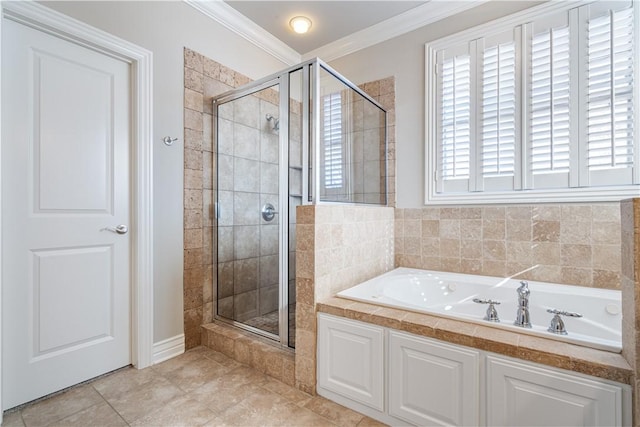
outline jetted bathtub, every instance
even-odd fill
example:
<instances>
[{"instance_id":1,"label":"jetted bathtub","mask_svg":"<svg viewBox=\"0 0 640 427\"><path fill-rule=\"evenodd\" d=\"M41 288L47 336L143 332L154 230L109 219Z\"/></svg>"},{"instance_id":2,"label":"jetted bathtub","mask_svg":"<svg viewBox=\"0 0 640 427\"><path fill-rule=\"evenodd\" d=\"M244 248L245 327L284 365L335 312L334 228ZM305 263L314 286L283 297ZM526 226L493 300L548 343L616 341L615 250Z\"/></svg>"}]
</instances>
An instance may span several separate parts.
<instances>
[{"instance_id":1,"label":"jetted bathtub","mask_svg":"<svg viewBox=\"0 0 640 427\"><path fill-rule=\"evenodd\" d=\"M519 304L517 290L521 280L404 268L398 268L339 293L339 297L439 316L469 321L487 326L500 328L614 352L621 352L621 328L622 320L620 291L528 281L530 293L529 300L529 309L532 328L525 328L513 325ZM560 335L548 332L553 314L548 313L547 308L582 314L581 318L562 316L568 335ZM484 321L488 305L475 303L474 299L499 301L500 305L495 306L501 322Z\"/></svg>"}]
</instances>

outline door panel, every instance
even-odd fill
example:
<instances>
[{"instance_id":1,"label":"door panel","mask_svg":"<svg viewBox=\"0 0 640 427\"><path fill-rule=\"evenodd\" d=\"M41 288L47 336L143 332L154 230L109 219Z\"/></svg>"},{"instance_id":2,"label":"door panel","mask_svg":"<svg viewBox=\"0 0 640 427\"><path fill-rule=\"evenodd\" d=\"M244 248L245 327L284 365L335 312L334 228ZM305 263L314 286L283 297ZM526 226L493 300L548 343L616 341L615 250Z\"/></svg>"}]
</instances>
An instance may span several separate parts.
<instances>
[{"instance_id":1,"label":"door panel","mask_svg":"<svg viewBox=\"0 0 640 427\"><path fill-rule=\"evenodd\" d=\"M567 373L551 368L535 366L515 360L511 360L497 356L488 356L486 360L487 396L487 425L496 426L541 426L545 425L578 426L623 426L623 390L620 385Z\"/></svg>"},{"instance_id":2,"label":"door panel","mask_svg":"<svg viewBox=\"0 0 640 427\"><path fill-rule=\"evenodd\" d=\"M93 69L86 64L79 64L67 58L53 56L43 52L33 51L34 70L34 110L36 123L34 139L34 177L37 212L64 211L95 211L110 214L112 195L111 161L113 153L113 121L112 114L113 104L112 95L114 88L111 73ZM69 163L77 167L68 167Z\"/></svg>"},{"instance_id":3,"label":"door panel","mask_svg":"<svg viewBox=\"0 0 640 427\"><path fill-rule=\"evenodd\" d=\"M2 84L2 178L3 278L2 321L3 405L8 408L130 364L130 234L117 234L113 226L130 224L130 65L124 62L5 19L2 26Z\"/></svg>"},{"instance_id":4,"label":"door panel","mask_svg":"<svg viewBox=\"0 0 640 427\"><path fill-rule=\"evenodd\" d=\"M250 94L216 105L217 157L217 305L216 316L239 323L272 338L278 337L280 328L279 309L280 296L279 257L280 248L279 235L280 212L279 182L279 83Z\"/></svg>"},{"instance_id":5,"label":"door panel","mask_svg":"<svg viewBox=\"0 0 640 427\"><path fill-rule=\"evenodd\" d=\"M391 415L418 425L477 425L479 417L478 379L479 375L479 355L478 351L392 330L389 334L389 411Z\"/></svg>"},{"instance_id":6,"label":"door panel","mask_svg":"<svg viewBox=\"0 0 640 427\"><path fill-rule=\"evenodd\" d=\"M378 411L384 411L384 329L378 326L328 315L321 313L318 317L318 387L338 394L368 406Z\"/></svg>"},{"instance_id":7,"label":"door panel","mask_svg":"<svg viewBox=\"0 0 640 427\"><path fill-rule=\"evenodd\" d=\"M71 351L81 346L85 346L107 338L112 340L114 317L112 299L114 284L110 267L113 257L113 248L109 246L97 247L32 251L33 275L31 292L33 296L31 310L34 314L33 334L32 341L34 345L32 359L55 352ZM67 326L74 325L73 329Z\"/></svg>"}]
</instances>

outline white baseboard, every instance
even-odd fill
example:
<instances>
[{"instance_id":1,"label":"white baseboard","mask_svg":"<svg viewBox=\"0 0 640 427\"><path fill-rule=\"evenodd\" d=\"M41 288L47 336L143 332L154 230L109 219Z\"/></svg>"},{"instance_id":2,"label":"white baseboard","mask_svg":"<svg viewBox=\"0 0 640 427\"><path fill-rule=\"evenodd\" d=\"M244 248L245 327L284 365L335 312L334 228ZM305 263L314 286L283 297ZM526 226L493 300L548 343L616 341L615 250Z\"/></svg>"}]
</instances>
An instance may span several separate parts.
<instances>
[{"instance_id":1,"label":"white baseboard","mask_svg":"<svg viewBox=\"0 0 640 427\"><path fill-rule=\"evenodd\" d=\"M185 337L183 333L153 344L153 364L157 364L164 361L177 356L185 352Z\"/></svg>"}]
</instances>

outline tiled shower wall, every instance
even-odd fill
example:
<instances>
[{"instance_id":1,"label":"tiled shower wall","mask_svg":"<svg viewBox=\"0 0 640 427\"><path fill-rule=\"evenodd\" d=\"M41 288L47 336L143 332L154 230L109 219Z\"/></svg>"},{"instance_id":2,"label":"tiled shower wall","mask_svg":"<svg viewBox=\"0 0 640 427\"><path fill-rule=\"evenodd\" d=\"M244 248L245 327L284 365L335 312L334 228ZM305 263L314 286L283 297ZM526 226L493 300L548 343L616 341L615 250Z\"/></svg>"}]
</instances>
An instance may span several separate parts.
<instances>
[{"instance_id":1,"label":"tiled shower wall","mask_svg":"<svg viewBox=\"0 0 640 427\"><path fill-rule=\"evenodd\" d=\"M213 266L214 237L213 228L213 191L214 163L212 133L212 97L245 83L250 82L248 78L196 52L185 48L184 53L184 265L183 282L185 349L201 345L201 324L211 322L213 309L213 288L215 277Z\"/></svg>"},{"instance_id":2,"label":"tiled shower wall","mask_svg":"<svg viewBox=\"0 0 640 427\"><path fill-rule=\"evenodd\" d=\"M493 206L487 207L427 207L420 209L396 209L395 236L396 266L503 277L517 275L516 278L591 287L619 289L621 265L620 203Z\"/></svg>"},{"instance_id":3,"label":"tiled shower wall","mask_svg":"<svg viewBox=\"0 0 640 427\"><path fill-rule=\"evenodd\" d=\"M218 309L221 316L241 322L278 309L278 215L270 222L262 221L259 208L267 202L278 208L278 132L273 129L273 124L264 118L268 115L278 117L278 92L269 88L219 106L218 189L221 206L218 222Z\"/></svg>"},{"instance_id":4,"label":"tiled shower wall","mask_svg":"<svg viewBox=\"0 0 640 427\"><path fill-rule=\"evenodd\" d=\"M387 111L387 150L386 154L387 162L386 167L387 202L387 206L396 207L396 160L395 109L395 77L391 76L386 78L362 84L358 86L380 104ZM380 149L380 161L384 163L384 150ZM377 183L376 181L375 185L382 187L385 183ZM384 168L383 163L379 167Z\"/></svg>"},{"instance_id":5,"label":"tiled shower wall","mask_svg":"<svg viewBox=\"0 0 640 427\"><path fill-rule=\"evenodd\" d=\"M211 322L213 310L213 293L216 277L212 262L215 246L213 207L213 190L216 184L212 134L212 97L249 82L249 78L192 50L184 48L184 188L184 324L186 349L200 345L200 325ZM364 84L360 87L387 109L388 137L388 154L390 161L388 167L389 206L395 206L395 138L394 77ZM277 103L274 90L261 95L261 102ZM295 269L295 254L290 252L290 268ZM295 215L290 215L291 231L295 231ZM293 150L289 153L292 159L298 159L299 151ZM236 274L235 270L226 265L227 276ZM290 119L293 127L300 122L295 115ZM300 105L292 104L293 113L298 115ZM290 294L296 293L293 279L290 284ZM292 181L297 182L296 170L292 170ZM249 273L252 261L243 260L239 263L248 264ZM262 133L261 138L272 138L276 136ZM299 202L291 202L292 207ZM231 292L228 286L225 291ZM248 301L252 299L241 297Z\"/></svg>"},{"instance_id":6,"label":"tiled shower wall","mask_svg":"<svg viewBox=\"0 0 640 427\"><path fill-rule=\"evenodd\" d=\"M384 112L349 87L332 93L340 95L341 129L342 134L340 155L344 161L339 172L325 156L329 153L335 156L333 140L322 141L320 162L324 167L320 167L320 201L349 202L375 204L386 204L386 164L384 160L386 153ZM333 134L335 113L326 112L326 105L321 114L320 124L320 135ZM329 176L334 182L339 174L344 180L327 184Z\"/></svg>"}]
</instances>

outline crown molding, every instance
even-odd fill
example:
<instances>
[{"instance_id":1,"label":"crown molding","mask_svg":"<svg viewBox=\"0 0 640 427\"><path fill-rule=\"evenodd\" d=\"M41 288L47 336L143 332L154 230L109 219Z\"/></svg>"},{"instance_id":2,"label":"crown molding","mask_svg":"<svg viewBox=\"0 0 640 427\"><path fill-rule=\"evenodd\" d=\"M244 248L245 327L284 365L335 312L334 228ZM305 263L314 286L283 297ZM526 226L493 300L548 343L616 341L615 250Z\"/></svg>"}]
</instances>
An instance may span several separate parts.
<instances>
[{"instance_id":1,"label":"crown molding","mask_svg":"<svg viewBox=\"0 0 640 427\"><path fill-rule=\"evenodd\" d=\"M221 0L182 0L189 5L288 65L294 65L308 59L318 57L328 62L404 34L427 25L485 3L490 0L461 0L455 1L433 0L396 16L315 49L302 55Z\"/></svg>"},{"instance_id":2,"label":"crown molding","mask_svg":"<svg viewBox=\"0 0 640 427\"><path fill-rule=\"evenodd\" d=\"M294 65L302 61L301 55L296 51L230 6L221 0L182 0L187 4L219 23L228 29L239 35L271 55L288 65Z\"/></svg>"},{"instance_id":3,"label":"crown molding","mask_svg":"<svg viewBox=\"0 0 640 427\"><path fill-rule=\"evenodd\" d=\"M302 55L303 60L318 57L328 62L385 41L389 40L445 18L475 7L490 0L469 0L453 1L431 0L429 2L386 20L325 45Z\"/></svg>"}]
</instances>

